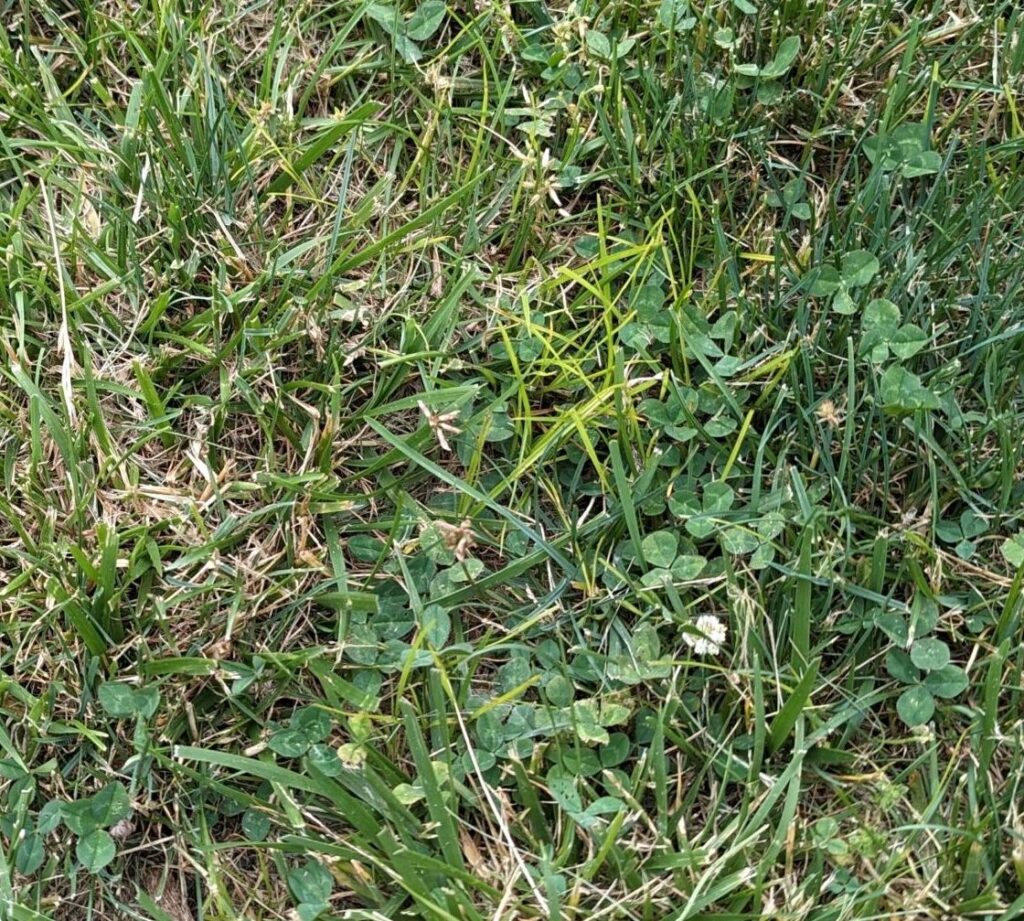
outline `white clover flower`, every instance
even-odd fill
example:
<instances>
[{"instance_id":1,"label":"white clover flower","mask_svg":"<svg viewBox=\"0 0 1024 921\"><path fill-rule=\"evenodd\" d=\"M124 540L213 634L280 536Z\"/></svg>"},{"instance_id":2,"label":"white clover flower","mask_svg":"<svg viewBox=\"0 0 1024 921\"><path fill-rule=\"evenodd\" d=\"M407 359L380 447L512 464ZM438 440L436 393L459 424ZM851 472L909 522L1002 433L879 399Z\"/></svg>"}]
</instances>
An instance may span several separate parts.
<instances>
[{"instance_id":1,"label":"white clover flower","mask_svg":"<svg viewBox=\"0 0 1024 921\"><path fill-rule=\"evenodd\" d=\"M447 434L458 435L462 430L453 423L459 416L459 410L439 414L430 409L424 402L418 400L418 406L442 449L447 452L452 451L451 446L447 439Z\"/></svg>"},{"instance_id":2,"label":"white clover flower","mask_svg":"<svg viewBox=\"0 0 1024 921\"><path fill-rule=\"evenodd\" d=\"M132 817L130 816L121 820L109 829L109 833L116 841L123 842L131 835L134 829L134 823Z\"/></svg>"},{"instance_id":3,"label":"white clover flower","mask_svg":"<svg viewBox=\"0 0 1024 921\"><path fill-rule=\"evenodd\" d=\"M686 632L683 636L685 641L693 650L696 655L717 655L725 643L727 635L727 627L716 615L700 615L693 625L697 632Z\"/></svg>"}]
</instances>

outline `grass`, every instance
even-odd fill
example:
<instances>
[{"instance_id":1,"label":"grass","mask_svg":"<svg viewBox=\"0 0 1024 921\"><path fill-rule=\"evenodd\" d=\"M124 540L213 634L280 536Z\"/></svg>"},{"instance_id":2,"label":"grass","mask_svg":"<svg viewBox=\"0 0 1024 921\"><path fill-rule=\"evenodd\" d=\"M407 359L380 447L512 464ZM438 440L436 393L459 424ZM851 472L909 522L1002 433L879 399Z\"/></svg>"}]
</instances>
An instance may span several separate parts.
<instances>
[{"instance_id":1,"label":"grass","mask_svg":"<svg viewBox=\"0 0 1024 921\"><path fill-rule=\"evenodd\" d=\"M1024 911L1024 727L1022 712L1024 541L1024 18L1013 2L618 2L419 3L0 0L0 804L0 914L16 919L669 919L1018 918Z\"/></svg>"}]
</instances>

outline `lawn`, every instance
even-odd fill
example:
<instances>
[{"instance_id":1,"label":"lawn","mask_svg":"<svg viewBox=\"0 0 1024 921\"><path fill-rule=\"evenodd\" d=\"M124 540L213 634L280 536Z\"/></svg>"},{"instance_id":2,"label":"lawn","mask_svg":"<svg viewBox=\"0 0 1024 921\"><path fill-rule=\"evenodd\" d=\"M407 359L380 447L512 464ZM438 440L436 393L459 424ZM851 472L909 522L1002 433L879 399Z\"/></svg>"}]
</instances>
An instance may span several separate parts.
<instances>
[{"instance_id":1,"label":"lawn","mask_svg":"<svg viewBox=\"0 0 1024 921\"><path fill-rule=\"evenodd\" d=\"M0 917L23 921L368 921L977 919L1015 921L1024 908L1024 8L995 0L475 0L0 0Z\"/></svg>"}]
</instances>

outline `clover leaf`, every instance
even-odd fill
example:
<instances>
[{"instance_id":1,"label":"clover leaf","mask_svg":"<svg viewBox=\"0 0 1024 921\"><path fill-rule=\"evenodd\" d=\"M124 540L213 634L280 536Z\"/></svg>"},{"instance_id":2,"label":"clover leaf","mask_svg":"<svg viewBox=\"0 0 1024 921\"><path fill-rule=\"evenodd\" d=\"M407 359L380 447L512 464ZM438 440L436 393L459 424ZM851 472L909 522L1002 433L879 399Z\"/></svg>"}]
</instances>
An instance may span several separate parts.
<instances>
[{"instance_id":1,"label":"clover leaf","mask_svg":"<svg viewBox=\"0 0 1024 921\"><path fill-rule=\"evenodd\" d=\"M109 864L116 855L116 844L113 838L106 830L97 829L78 839L76 847L76 856L83 867L94 874Z\"/></svg>"},{"instance_id":2,"label":"clover leaf","mask_svg":"<svg viewBox=\"0 0 1024 921\"><path fill-rule=\"evenodd\" d=\"M405 33L411 40L422 41L431 38L440 26L447 12L446 5L438 0L425 0L414 12L410 19L405 23Z\"/></svg>"},{"instance_id":3,"label":"clover leaf","mask_svg":"<svg viewBox=\"0 0 1024 921\"><path fill-rule=\"evenodd\" d=\"M821 297L832 296L832 311L846 315L855 313L857 308L851 292L866 285L873 279L880 269L879 259L870 252L862 249L850 252L842 258L840 268L829 265L821 265L813 274L809 290L812 296Z\"/></svg>"},{"instance_id":4,"label":"clover leaf","mask_svg":"<svg viewBox=\"0 0 1024 921\"><path fill-rule=\"evenodd\" d=\"M976 550L975 538L985 533L988 528L986 521L969 509L961 513L959 519L943 519L937 522L935 530L938 538L947 543L955 544L954 550L960 559L969 560Z\"/></svg>"},{"instance_id":5,"label":"clover leaf","mask_svg":"<svg viewBox=\"0 0 1024 921\"><path fill-rule=\"evenodd\" d=\"M897 702L897 711L902 720L911 728L925 723L933 716L935 709L935 699L928 689L920 685L915 685L902 692Z\"/></svg>"},{"instance_id":6,"label":"clover leaf","mask_svg":"<svg viewBox=\"0 0 1024 921\"><path fill-rule=\"evenodd\" d=\"M927 341L925 333L915 324L901 324L901 316L899 308L889 299L879 298L871 301L865 308L862 319L862 335L860 347L861 354L868 354L873 363L880 364L889 357L890 351L898 358L904 360L911 357L923 348Z\"/></svg>"},{"instance_id":7,"label":"clover leaf","mask_svg":"<svg viewBox=\"0 0 1024 921\"><path fill-rule=\"evenodd\" d=\"M644 558L649 564L659 567L669 567L678 553L679 539L677 534L668 530L660 530L647 535L642 540L641 547Z\"/></svg>"},{"instance_id":8,"label":"clover leaf","mask_svg":"<svg viewBox=\"0 0 1024 921\"><path fill-rule=\"evenodd\" d=\"M321 742L331 733L331 721L329 715L322 709L310 706L296 711L291 717L288 728L281 728L272 733L268 741L268 746L275 752L285 757L299 757L304 754L315 744Z\"/></svg>"},{"instance_id":9,"label":"clover leaf","mask_svg":"<svg viewBox=\"0 0 1024 921\"><path fill-rule=\"evenodd\" d=\"M696 18L691 14L688 0L663 0L659 7L658 18L661 25L670 30L679 33L691 30L696 24Z\"/></svg>"},{"instance_id":10,"label":"clover leaf","mask_svg":"<svg viewBox=\"0 0 1024 921\"><path fill-rule=\"evenodd\" d=\"M799 36L793 35L786 38L781 42L772 61L760 67L755 64L736 64L734 70L742 76L759 78L763 80L775 80L785 75L790 69L800 51L801 41Z\"/></svg>"},{"instance_id":11,"label":"clover leaf","mask_svg":"<svg viewBox=\"0 0 1024 921\"><path fill-rule=\"evenodd\" d=\"M911 728L926 722L932 717L936 707L935 698L955 698L965 690L968 684L967 676L961 667L950 664L950 652L947 644L938 639L927 637L913 641L909 654L901 649L891 649L886 656L886 667L889 674L899 682L908 686L901 694L897 702L897 711L901 719Z\"/></svg>"},{"instance_id":12,"label":"clover leaf","mask_svg":"<svg viewBox=\"0 0 1024 921\"><path fill-rule=\"evenodd\" d=\"M1018 568L1024 565L1024 529L1015 535L1005 540L1002 544L1000 548L1001 553L1006 561L1014 568Z\"/></svg>"},{"instance_id":13,"label":"clover leaf","mask_svg":"<svg viewBox=\"0 0 1024 921\"><path fill-rule=\"evenodd\" d=\"M953 665L947 665L929 673L924 680L924 685L935 697L944 698L955 698L967 688L968 684L967 674L960 667Z\"/></svg>"},{"instance_id":14,"label":"clover leaf","mask_svg":"<svg viewBox=\"0 0 1024 921\"><path fill-rule=\"evenodd\" d=\"M791 215L801 221L809 220L812 212L810 206L806 200L806 183L802 177L797 177L785 183L780 194L773 191L769 193L767 199L769 204L773 207L784 209L787 216Z\"/></svg>"},{"instance_id":15,"label":"clover leaf","mask_svg":"<svg viewBox=\"0 0 1024 921\"><path fill-rule=\"evenodd\" d=\"M923 386L918 376L897 365L892 365L883 373L880 383L880 394L885 411L892 413L906 413L922 410L934 410L940 407L939 399L932 391Z\"/></svg>"},{"instance_id":16,"label":"clover leaf","mask_svg":"<svg viewBox=\"0 0 1024 921\"><path fill-rule=\"evenodd\" d=\"M864 151L869 161L884 172L898 171L903 178L912 178L937 173L942 165L942 156L937 152L930 149L927 127L920 123L905 123L887 132L868 138L864 143Z\"/></svg>"},{"instance_id":17,"label":"clover leaf","mask_svg":"<svg viewBox=\"0 0 1024 921\"><path fill-rule=\"evenodd\" d=\"M311 921L327 909L333 886L333 878L328 870L316 860L309 860L299 866L289 871L287 875L288 886L298 903L297 911L301 921Z\"/></svg>"},{"instance_id":18,"label":"clover leaf","mask_svg":"<svg viewBox=\"0 0 1024 921\"><path fill-rule=\"evenodd\" d=\"M153 716L159 706L160 694L156 688L137 688L122 682L107 682L98 689L97 698L105 711L116 718L137 717L147 719Z\"/></svg>"},{"instance_id":19,"label":"clover leaf","mask_svg":"<svg viewBox=\"0 0 1024 921\"><path fill-rule=\"evenodd\" d=\"M708 537L715 529L718 518L732 507L735 497L734 490L728 484L718 481L707 484L703 492L700 514L689 517L685 524L686 530L696 538L701 539Z\"/></svg>"},{"instance_id":20,"label":"clover leaf","mask_svg":"<svg viewBox=\"0 0 1024 921\"><path fill-rule=\"evenodd\" d=\"M941 640L930 637L925 637L914 642L910 651L910 659L916 667L925 671L934 671L942 668L949 664L950 658L950 652L948 646Z\"/></svg>"},{"instance_id":21,"label":"clover leaf","mask_svg":"<svg viewBox=\"0 0 1024 921\"><path fill-rule=\"evenodd\" d=\"M408 63L414 63L422 58L423 53L417 42L429 39L439 28L447 12L445 4L439 0L425 0L407 21L403 18L398 8L388 3L372 2L363 9L363 14L376 22L392 38L396 52Z\"/></svg>"}]
</instances>

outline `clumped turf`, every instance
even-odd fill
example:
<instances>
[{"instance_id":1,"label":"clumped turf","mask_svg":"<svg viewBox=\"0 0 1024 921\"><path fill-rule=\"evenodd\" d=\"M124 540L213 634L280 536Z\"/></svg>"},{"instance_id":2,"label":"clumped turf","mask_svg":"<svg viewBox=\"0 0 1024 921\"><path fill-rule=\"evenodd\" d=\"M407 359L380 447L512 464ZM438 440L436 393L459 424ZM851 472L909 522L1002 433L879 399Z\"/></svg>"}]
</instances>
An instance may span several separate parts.
<instances>
[{"instance_id":1,"label":"clumped turf","mask_svg":"<svg viewBox=\"0 0 1024 921\"><path fill-rule=\"evenodd\" d=\"M1022 707L1024 539L1024 17L1014 2L547 2L0 1L0 916L36 919L690 919L1017 918L1024 910L1024 776Z\"/></svg>"}]
</instances>

